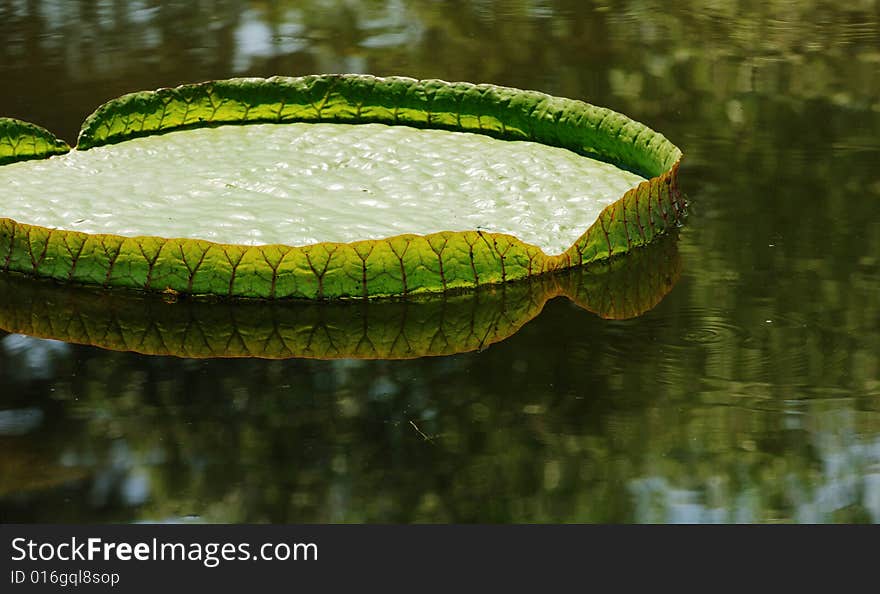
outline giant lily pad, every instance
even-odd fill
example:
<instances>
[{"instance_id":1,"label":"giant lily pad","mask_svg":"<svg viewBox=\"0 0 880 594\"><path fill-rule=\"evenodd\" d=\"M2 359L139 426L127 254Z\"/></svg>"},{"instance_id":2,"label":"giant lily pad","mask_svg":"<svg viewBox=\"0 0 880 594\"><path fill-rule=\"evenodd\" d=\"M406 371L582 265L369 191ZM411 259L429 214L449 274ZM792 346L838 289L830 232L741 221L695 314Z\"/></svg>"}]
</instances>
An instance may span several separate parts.
<instances>
[{"instance_id":1,"label":"giant lily pad","mask_svg":"<svg viewBox=\"0 0 880 594\"><path fill-rule=\"evenodd\" d=\"M681 223L685 205L675 183L681 152L660 134L618 113L578 101L504 87L357 75L327 75L296 78L232 79L126 95L105 104L85 121L74 151L40 127L0 118L0 183L6 188L0 211L0 269L75 283L187 294L266 298L370 298L440 292L512 281L610 258L648 243Z\"/></svg>"},{"instance_id":2,"label":"giant lily pad","mask_svg":"<svg viewBox=\"0 0 880 594\"><path fill-rule=\"evenodd\" d=\"M55 281L0 274L0 330L120 351L198 358L219 357L301 358L368 358L399 359L453 354L484 349L507 338L540 313L548 300L562 296L603 318L624 319L641 315L659 303L679 278L681 267L675 234L670 234L623 258L493 286L479 287L472 291L393 299L320 303L292 300L230 302L226 300L181 300L173 302L166 297L121 290L59 285Z\"/></svg>"}]
</instances>

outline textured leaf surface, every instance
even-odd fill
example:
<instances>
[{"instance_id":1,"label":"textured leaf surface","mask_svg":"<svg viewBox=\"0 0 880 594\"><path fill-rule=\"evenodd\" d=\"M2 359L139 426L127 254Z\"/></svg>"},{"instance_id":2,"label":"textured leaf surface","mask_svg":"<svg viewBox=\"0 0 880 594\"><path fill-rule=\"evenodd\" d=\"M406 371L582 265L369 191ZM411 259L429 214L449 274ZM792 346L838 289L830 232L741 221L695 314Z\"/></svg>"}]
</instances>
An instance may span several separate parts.
<instances>
[{"instance_id":1,"label":"textured leaf surface","mask_svg":"<svg viewBox=\"0 0 880 594\"><path fill-rule=\"evenodd\" d=\"M563 294L583 308L606 318L622 319L637 316L651 309L669 292L681 273L676 237L675 233L622 258L592 267L571 270L459 294L391 300L325 303L295 302L218 302L214 300L184 299L170 303L159 296L121 291L59 286L55 282L0 273L0 326L3 330L115 350L186 357L339 358L407 358L452 354L483 349L510 336L539 313L548 300Z\"/></svg>"},{"instance_id":2,"label":"textured leaf surface","mask_svg":"<svg viewBox=\"0 0 880 594\"><path fill-rule=\"evenodd\" d=\"M614 163L650 178L603 210L596 221L563 255L551 256L511 235L476 231L397 236L383 240L346 243L322 243L301 247L281 245L248 246L159 237L122 237L51 229L0 218L0 269L90 285L126 287L149 291L263 298L360 298L409 295L460 289L515 280L608 258L645 244L680 224L686 206L675 182L681 152L663 136L618 113L577 101L497 86L350 75L327 75L296 78L234 79L126 95L99 108L83 125L78 146L79 150L179 128L250 122L376 122L482 133L505 139L524 139L560 147ZM11 144L36 143L35 133L19 128Z\"/></svg>"},{"instance_id":3,"label":"textured leaf surface","mask_svg":"<svg viewBox=\"0 0 880 594\"><path fill-rule=\"evenodd\" d=\"M174 131L87 150L76 150L57 158L13 164L0 169L0 187L12 187L18 199L3 208L9 218L50 228L128 236L148 235L207 240L230 244L255 245L280 243L299 247L324 241L343 242L384 238L403 233L422 234L479 229L511 234L549 254L560 254L597 218L599 212L645 178L607 163L579 155L568 150L527 141L506 141L479 134L376 124L287 123L231 126Z\"/></svg>"}]
</instances>

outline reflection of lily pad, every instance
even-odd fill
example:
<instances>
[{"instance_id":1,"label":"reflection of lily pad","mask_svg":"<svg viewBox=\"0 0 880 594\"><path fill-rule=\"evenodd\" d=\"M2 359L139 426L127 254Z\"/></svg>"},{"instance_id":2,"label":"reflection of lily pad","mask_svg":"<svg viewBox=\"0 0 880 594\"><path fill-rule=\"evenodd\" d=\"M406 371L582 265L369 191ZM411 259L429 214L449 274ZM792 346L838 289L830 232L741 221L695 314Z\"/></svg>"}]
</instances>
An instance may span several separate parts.
<instances>
[{"instance_id":1,"label":"reflection of lily pad","mask_svg":"<svg viewBox=\"0 0 880 594\"><path fill-rule=\"evenodd\" d=\"M183 299L171 304L157 296L118 291L100 291L79 287L60 287L55 282L0 274L0 327L7 331L118 350L189 357L338 358L407 358L458 353L481 349L510 336L539 313L549 299L562 295L603 317L620 319L636 316L652 308L670 291L681 271L675 235L671 235L624 257L592 268L580 268L463 293L388 300L329 303L286 301L236 303Z\"/></svg>"},{"instance_id":2,"label":"reflection of lily pad","mask_svg":"<svg viewBox=\"0 0 880 594\"><path fill-rule=\"evenodd\" d=\"M125 95L104 105L85 121L74 152L42 128L0 118L0 177L13 192L0 217L0 268L75 283L178 293L267 298L327 298L401 296L502 283L606 259L645 244L679 224L685 207L675 182L681 152L658 133L614 111L535 92L485 85L350 75L328 75L297 78L235 79Z\"/></svg>"}]
</instances>

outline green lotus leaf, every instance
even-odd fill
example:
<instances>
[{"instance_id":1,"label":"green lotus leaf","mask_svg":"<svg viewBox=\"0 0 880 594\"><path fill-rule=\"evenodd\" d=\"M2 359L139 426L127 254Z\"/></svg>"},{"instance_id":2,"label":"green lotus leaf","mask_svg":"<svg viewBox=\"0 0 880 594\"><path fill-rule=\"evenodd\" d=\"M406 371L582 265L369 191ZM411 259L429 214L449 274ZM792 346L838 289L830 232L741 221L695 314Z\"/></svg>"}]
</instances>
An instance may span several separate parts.
<instances>
[{"instance_id":1,"label":"green lotus leaf","mask_svg":"<svg viewBox=\"0 0 880 594\"><path fill-rule=\"evenodd\" d=\"M11 118L0 117L0 165L12 162L46 158L55 155L67 153L71 148L63 141L58 139L48 131L36 125Z\"/></svg>"},{"instance_id":2,"label":"green lotus leaf","mask_svg":"<svg viewBox=\"0 0 880 594\"><path fill-rule=\"evenodd\" d=\"M670 234L647 247L611 261L464 292L379 300L317 302L290 300L232 302L224 299L169 299L164 296L121 290L59 285L54 281L18 275L0 275L0 330L114 350L185 357L336 358L370 358L397 359L450 354L479 350L509 337L542 311L546 301L562 295L601 317L620 319L637 316L653 308L675 285L681 270L676 234Z\"/></svg>"},{"instance_id":3,"label":"green lotus leaf","mask_svg":"<svg viewBox=\"0 0 880 594\"><path fill-rule=\"evenodd\" d=\"M0 270L88 285L170 293L229 297L322 299L396 297L466 289L518 280L603 260L647 244L682 223L686 207L676 182L681 152L663 136L621 114L578 101L500 86L360 75L325 75L215 81L126 95L106 103L85 121L74 151L38 127L4 118L0 125L0 184L7 188L0 209Z\"/></svg>"}]
</instances>

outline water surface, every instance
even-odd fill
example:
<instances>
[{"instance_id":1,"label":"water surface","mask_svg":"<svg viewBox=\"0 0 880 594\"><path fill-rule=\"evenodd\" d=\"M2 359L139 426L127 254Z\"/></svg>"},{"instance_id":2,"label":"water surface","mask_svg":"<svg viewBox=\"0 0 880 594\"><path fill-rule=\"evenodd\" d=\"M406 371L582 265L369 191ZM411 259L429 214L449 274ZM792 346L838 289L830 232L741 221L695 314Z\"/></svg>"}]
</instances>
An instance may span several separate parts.
<instances>
[{"instance_id":1,"label":"water surface","mask_svg":"<svg viewBox=\"0 0 880 594\"><path fill-rule=\"evenodd\" d=\"M80 123L96 105L121 93L213 78L352 72L496 83L576 98L621 111L662 132L686 153L680 181L692 207L679 241L683 275L656 307L636 318L608 321L560 298L506 340L463 354L407 360L195 359L131 354L14 334L0 336L0 513L1 521L448 522L880 522L880 168L880 4L871 0L846 5L818 0L791 2L530 1L434 2L415 0L327 2L205 2L0 0L0 113L38 123L73 142Z\"/></svg>"}]
</instances>

